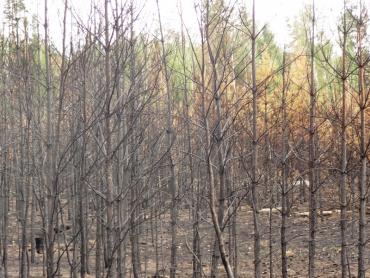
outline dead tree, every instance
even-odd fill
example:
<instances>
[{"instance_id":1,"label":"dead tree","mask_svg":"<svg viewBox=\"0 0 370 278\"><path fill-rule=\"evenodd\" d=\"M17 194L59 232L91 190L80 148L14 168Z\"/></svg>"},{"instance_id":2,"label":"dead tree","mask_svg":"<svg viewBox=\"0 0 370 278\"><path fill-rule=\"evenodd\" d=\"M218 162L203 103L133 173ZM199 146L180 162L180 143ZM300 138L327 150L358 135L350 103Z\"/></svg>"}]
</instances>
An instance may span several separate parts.
<instances>
[{"instance_id":1,"label":"dead tree","mask_svg":"<svg viewBox=\"0 0 370 278\"><path fill-rule=\"evenodd\" d=\"M253 0L252 15L252 23L251 38L252 50L251 54L252 78L252 156L251 167L252 165L251 176L251 192L253 216L254 232L254 278L260 278L261 274L260 241L260 228L259 211L258 188L258 179L259 181L258 172L258 126L257 122L258 110L258 92L256 76L257 75L256 66L256 42L258 34L256 33L255 6L255 0Z\"/></svg>"},{"instance_id":2,"label":"dead tree","mask_svg":"<svg viewBox=\"0 0 370 278\"><path fill-rule=\"evenodd\" d=\"M167 61L167 55L165 47L164 37L159 6L158 0L156 0L157 4L160 34L161 44L161 58L164 75L165 88L167 112L166 127L167 152L167 156L169 168L169 187L171 195L171 249L170 262L171 260L170 269L170 277L175 278L176 274L177 262L176 263L177 257L177 227L178 209L177 186L175 172L175 164L173 154L173 146L175 142L175 138L173 126L172 105L172 94L169 71Z\"/></svg>"},{"instance_id":3,"label":"dead tree","mask_svg":"<svg viewBox=\"0 0 370 278\"><path fill-rule=\"evenodd\" d=\"M368 54L365 52L363 44L366 33L366 28L368 21L366 8L363 5L362 1L360 1L359 10L360 15L356 18L357 30L357 49L356 62L358 69L358 101L360 118L359 123L360 128L359 133L360 140L359 153L360 168L359 175L359 212L358 257L358 278L365 278L366 272L365 254L366 240L366 212L367 190L366 180L367 174L367 149L368 147L366 129L366 112L367 102L369 98L369 92L366 85L365 78L365 68L369 60Z\"/></svg>"},{"instance_id":4,"label":"dead tree","mask_svg":"<svg viewBox=\"0 0 370 278\"><path fill-rule=\"evenodd\" d=\"M315 31L315 1L313 0L312 3L311 26L310 43L310 73L309 84L310 100L309 123L309 157L308 161L309 181L309 189L310 193L309 202L309 259L308 274L310 278L315 278L315 259L316 237L317 208L317 203L316 205L317 198L316 194L318 185L317 186L316 155L317 149L316 142L317 137L316 116L316 100L317 94L315 84Z\"/></svg>"}]
</instances>

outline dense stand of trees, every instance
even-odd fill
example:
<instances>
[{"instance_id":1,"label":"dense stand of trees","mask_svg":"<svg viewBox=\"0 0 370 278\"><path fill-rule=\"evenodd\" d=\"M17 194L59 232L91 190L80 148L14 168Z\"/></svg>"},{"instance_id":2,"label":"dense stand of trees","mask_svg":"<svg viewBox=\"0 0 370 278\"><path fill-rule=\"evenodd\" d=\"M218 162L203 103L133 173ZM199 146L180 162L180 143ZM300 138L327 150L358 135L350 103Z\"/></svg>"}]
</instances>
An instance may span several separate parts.
<instances>
[{"instance_id":1,"label":"dense stand of trees","mask_svg":"<svg viewBox=\"0 0 370 278\"><path fill-rule=\"evenodd\" d=\"M180 6L181 32L167 33L157 0L157 30L154 35L139 28L137 20L141 15L135 1L103 1L91 6L91 17L82 23L71 9L68 0L63 1L61 46L56 47L49 35L49 24L58 24L48 16L49 0L44 1L44 15L29 20L22 0L7 0L4 9L5 21L0 36L0 265L0 277L39 275L81 277L195 277L288 277L291 269L297 268L302 276L315 277L323 272L320 236L338 238L329 254L341 277L365 277L369 262L367 238L367 204L369 184L370 134L370 54L368 30L369 21L366 1L343 1L342 15L338 19L336 39L328 39L317 24L314 0L292 27L293 41L283 47L278 46L267 26L258 26L254 0L250 11L240 4L217 0L196 0L197 35L184 24ZM305 246L299 266L293 266L292 251L300 236ZM298 231L294 220L303 216L309 217L307 223ZM324 217L328 214L337 216L330 219L337 225L327 228Z\"/></svg>"}]
</instances>

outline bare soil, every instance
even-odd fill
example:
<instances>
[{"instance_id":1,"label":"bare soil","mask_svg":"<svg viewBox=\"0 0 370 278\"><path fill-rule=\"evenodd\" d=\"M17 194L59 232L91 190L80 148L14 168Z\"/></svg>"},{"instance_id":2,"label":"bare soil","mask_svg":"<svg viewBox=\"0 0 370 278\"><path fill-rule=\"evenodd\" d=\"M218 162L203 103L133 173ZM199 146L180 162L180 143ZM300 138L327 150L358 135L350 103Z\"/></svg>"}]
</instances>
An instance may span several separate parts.
<instances>
[{"instance_id":1,"label":"bare soil","mask_svg":"<svg viewBox=\"0 0 370 278\"><path fill-rule=\"evenodd\" d=\"M331 214L318 218L316 260L316 277L340 277L340 242L339 211L333 209ZM287 223L288 257L288 277L308 277L307 267L308 263L308 219L303 212L307 212L307 206L303 204L300 209L292 211ZM237 229L238 277L253 277L253 223L252 214L248 206L243 206L238 209ZM192 271L192 257L189 249L192 244L191 223L189 210L182 209L178 229L179 244L178 249L178 277L191 277ZM151 277L155 274L156 266L153 226L148 220L141 228L141 253L143 277ZM169 213L164 213L158 225L158 231L163 231L163 236L158 235L158 251L159 257L158 268L167 276L169 272L170 239L169 234ZM209 275L211 256L213 245L214 234L210 218L205 209L200 230L201 238L202 260L203 270L205 274ZM13 217L9 223L8 262L8 269L9 277L19 277L18 258L19 253L17 232L20 228ZM278 210L274 210L272 214L272 253L274 277L280 277L280 224L281 218ZM262 266L263 277L269 277L270 273L269 264L269 212L265 210L260 213L262 238L261 244ZM357 276L356 266L357 262L357 222L352 222L352 212L347 215L349 219L347 236L348 246L348 259L352 278ZM89 258L91 275L87 277L94 277L95 250L95 231L90 230L89 246L91 250ZM36 263L31 265L30 271L31 277L42 277L43 254L37 254ZM65 253L61 261L60 276L65 277L70 277L70 267ZM127 272L130 272L129 243L127 249ZM59 252L63 252L64 235L59 237L60 247ZM226 277L223 270L223 266L220 264L221 277ZM69 257L74 251L69 247ZM370 265L368 252L366 262ZM66 232L66 238L70 237L70 232ZM91 227L94 227L94 222L90 222ZM224 237L228 238L227 229ZM58 254L58 248L56 243L56 254Z\"/></svg>"}]
</instances>

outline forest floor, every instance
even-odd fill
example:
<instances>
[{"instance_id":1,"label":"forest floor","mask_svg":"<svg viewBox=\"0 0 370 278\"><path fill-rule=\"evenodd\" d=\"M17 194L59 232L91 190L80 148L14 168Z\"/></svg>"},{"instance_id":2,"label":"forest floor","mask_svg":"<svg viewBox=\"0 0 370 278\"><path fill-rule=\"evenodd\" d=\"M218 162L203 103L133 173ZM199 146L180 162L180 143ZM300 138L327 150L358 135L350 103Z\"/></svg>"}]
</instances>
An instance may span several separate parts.
<instances>
[{"instance_id":1,"label":"forest floor","mask_svg":"<svg viewBox=\"0 0 370 278\"><path fill-rule=\"evenodd\" d=\"M316 258L316 277L340 277L340 242L339 211L332 210L331 214L318 218ZM288 259L288 277L308 277L307 269L308 261L308 227L307 206L303 206L299 209L292 211L287 224L287 235L288 247L287 251ZM157 224L157 230L162 231L163 236L158 235L157 241L159 245L158 252L160 260L156 264L154 243L153 228L149 221L142 227L140 239L143 277L153 277L157 265L167 276L169 272L170 239L169 235L169 214L165 213L161 216L162 221ZM249 207L243 206L238 209L237 227L238 277L253 277L253 218ZM191 225L189 218L189 210L183 209L180 214L178 229L179 244L178 251L178 277L191 277L192 272L191 255L189 248L192 244ZM200 229L203 271L208 276L214 235L210 218L205 211ZM262 239L261 240L262 270L263 277L270 277L269 257L269 212L265 208L260 214ZM274 210L272 214L272 256L274 277L280 277L280 227L281 219L279 210ZM8 269L9 277L19 277L18 259L19 251L17 240L17 233L18 227L16 221L9 221L11 230L8 248ZM357 250L356 243L357 234L356 223L349 222L347 240L349 248L348 257L352 277L356 277ZM36 263L31 265L30 273L31 277L42 277L42 269L43 255L36 253ZM91 274L93 272L93 266L95 262L94 252L94 231L90 231L90 238L89 243L92 250L89 258ZM61 261L60 277L70 277L70 269L65 255ZM127 250L127 271L130 272L129 261L130 250ZM220 277L225 277L222 265L220 262ZM366 265L369 265L369 256L366 256ZM352 214L348 212L348 218L352 219ZM370 253L369 247L366 252Z\"/></svg>"}]
</instances>

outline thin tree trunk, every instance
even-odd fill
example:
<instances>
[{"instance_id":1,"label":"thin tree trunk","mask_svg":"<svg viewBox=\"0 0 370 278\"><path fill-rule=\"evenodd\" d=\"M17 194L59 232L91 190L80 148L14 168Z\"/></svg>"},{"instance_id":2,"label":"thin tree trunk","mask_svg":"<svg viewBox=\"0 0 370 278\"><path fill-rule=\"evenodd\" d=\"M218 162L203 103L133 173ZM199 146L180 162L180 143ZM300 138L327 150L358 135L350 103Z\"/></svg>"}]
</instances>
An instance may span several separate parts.
<instances>
[{"instance_id":1,"label":"thin tree trunk","mask_svg":"<svg viewBox=\"0 0 370 278\"><path fill-rule=\"evenodd\" d=\"M315 264L316 232L317 214L316 193L317 189L316 178L316 141L316 95L314 65L315 39L315 1L313 0L312 3L312 7L311 38L310 57L311 61L310 68L310 101L309 124L309 160L308 164L309 168L309 187L310 191L309 206L309 267L308 272L309 278L315 278Z\"/></svg>"},{"instance_id":2,"label":"thin tree trunk","mask_svg":"<svg viewBox=\"0 0 370 278\"><path fill-rule=\"evenodd\" d=\"M188 164L190 175L190 181L192 209L192 218L193 226L192 224L193 236L192 246L193 256L192 261L193 271L192 278L200 278L202 273L201 266L200 238L199 231L199 195L199 183L195 183L194 180L193 151L191 137L191 120L189 112L190 108L189 100L188 98L189 90L187 85L188 81L186 69L186 44L184 32L184 24L182 14L181 15L181 30L182 54L183 72L182 72L184 80L184 113L186 132L186 145L188 153ZM193 69L194 72L194 66Z\"/></svg>"},{"instance_id":3,"label":"thin tree trunk","mask_svg":"<svg viewBox=\"0 0 370 278\"><path fill-rule=\"evenodd\" d=\"M282 92L282 102L281 106L282 112L282 133L281 142L282 146L281 171L282 171L281 178L281 190L282 194L281 201L282 208L281 209L281 263L282 277L287 278L288 276L287 270L288 266L287 259L287 254L286 225L288 213L288 204L287 200L288 196L287 175L287 142L288 138L287 133L287 122L286 91L287 89L285 71L286 73L286 53L284 48L283 58L282 81L283 79Z\"/></svg>"},{"instance_id":4,"label":"thin tree trunk","mask_svg":"<svg viewBox=\"0 0 370 278\"><path fill-rule=\"evenodd\" d=\"M98 278L102 277L102 244L102 225L101 221L102 215L101 210L102 212L102 203L101 198L100 196L96 196L97 201L96 216L96 240L95 238L96 243L96 247L95 266L95 277ZM97 174L97 183L100 184L101 182L99 178L99 171Z\"/></svg>"},{"instance_id":5,"label":"thin tree trunk","mask_svg":"<svg viewBox=\"0 0 370 278\"><path fill-rule=\"evenodd\" d=\"M340 216L341 238L341 277L346 278L348 269L347 250L347 244L346 240L347 232L347 201L346 196L347 174L347 139L346 137L347 127L346 98L346 84L347 80L346 65L346 58L347 38L348 30L347 32L346 11L346 0L344 0L343 3L344 4L343 11L343 31L342 54L342 67L341 71L342 91L342 99L341 132L341 170L339 190L340 202Z\"/></svg>"},{"instance_id":6,"label":"thin tree trunk","mask_svg":"<svg viewBox=\"0 0 370 278\"><path fill-rule=\"evenodd\" d=\"M4 277L7 278L8 276L8 218L9 196L9 191L8 168L8 164L9 159L8 154L8 128L7 130L8 122L8 117L7 113L8 109L6 95L4 92L4 98L2 99L3 117L4 128L2 131L3 139L2 143L4 147L2 150L2 155L3 159L2 164L2 177L1 181L2 191L2 223L2 247L1 254L2 252L1 261L1 268L3 269Z\"/></svg>"},{"instance_id":7,"label":"thin tree trunk","mask_svg":"<svg viewBox=\"0 0 370 278\"><path fill-rule=\"evenodd\" d=\"M235 278L226 252L225 244L216 209L215 199L216 201L215 190L215 186L214 175L212 166L211 157L210 144L211 144L209 127L205 104L206 85L205 78L204 40L202 43L202 58L201 81L201 96L202 100L201 107L201 113L204 127L205 131L205 157L207 173L208 184L209 190L209 206L211 214L212 222L216 235L216 237L221 258L223 264L228 278Z\"/></svg>"},{"instance_id":8,"label":"thin tree trunk","mask_svg":"<svg viewBox=\"0 0 370 278\"><path fill-rule=\"evenodd\" d=\"M45 20L44 24L45 34L45 38L44 42L45 46L45 67L46 77L47 107L47 127L46 160L45 170L46 192L46 198L47 200L45 208L46 238L46 261L47 277L49 278L53 277L54 273L54 235L53 231L54 215L54 210L55 200L54 202L55 193L53 185L53 176L54 172L53 167L52 148L53 150L52 125L52 95L51 74L49 60L49 49L48 26L48 0L45 0Z\"/></svg>"},{"instance_id":9,"label":"thin tree trunk","mask_svg":"<svg viewBox=\"0 0 370 278\"><path fill-rule=\"evenodd\" d=\"M130 218L130 232L131 254L131 258L132 270L134 278L141 278L141 261L140 257L139 234L139 226L137 222L139 222L137 218L139 214L137 204L139 196L137 170L138 172L138 160L137 139L137 134L135 120L136 115L135 114L137 104L135 99L136 95L133 95L131 100L130 111L130 125L132 129L131 139L129 145L129 153L131 154L130 177L130 209L131 213ZM137 93L136 89L139 85L136 81L135 77L137 73L136 64L136 58L135 54L136 48L134 29L133 25L134 21L133 1L131 1L130 14L131 19L130 30L130 81L132 90L132 94Z\"/></svg>"},{"instance_id":10,"label":"thin tree trunk","mask_svg":"<svg viewBox=\"0 0 370 278\"><path fill-rule=\"evenodd\" d=\"M252 171L251 175L252 181L251 193L252 197L253 222L254 226L254 274L255 278L261 278L261 269L260 246L260 225L259 214L258 191L258 135L257 118L258 110L257 99L258 95L256 77L257 74L256 69L256 42L257 36L256 32L255 11L255 0L253 0L252 25L252 32L251 36L252 42L252 88L252 131Z\"/></svg>"},{"instance_id":11,"label":"thin tree trunk","mask_svg":"<svg viewBox=\"0 0 370 278\"><path fill-rule=\"evenodd\" d=\"M217 59L214 54L210 42L211 38L209 32L208 21L205 28L206 32L207 44L208 49L208 53L211 65L211 81L212 95L214 100L216 113L215 141L216 141L217 156L219 184L218 212L218 224L220 228L221 234L223 231L223 225L225 206L225 176L226 172L224 160L224 149L223 136L224 138L223 130L222 117L221 96L219 90L219 83L217 71ZM218 243L218 237L216 234L212 259L211 277L216 277L218 273L218 265L220 254Z\"/></svg>"},{"instance_id":12,"label":"thin tree trunk","mask_svg":"<svg viewBox=\"0 0 370 278\"><path fill-rule=\"evenodd\" d=\"M360 120L360 161L359 184L359 226L358 249L358 278L365 278L366 274L365 252L366 242L366 207L367 191L366 176L367 158L366 153L367 149L366 142L366 112L365 114L366 107L367 93L365 81L365 68L363 56L363 39L365 32L364 17L363 15L365 11L361 0L360 3L360 17L358 22L357 31L358 53L357 52L359 72L358 77Z\"/></svg>"},{"instance_id":13,"label":"thin tree trunk","mask_svg":"<svg viewBox=\"0 0 370 278\"><path fill-rule=\"evenodd\" d=\"M106 225L107 245L107 259L106 266L108 272L107 276L109 277L110 275L114 276L115 270L113 264L115 260L113 250L113 225L114 221L113 216L113 187L111 149L112 151L111 135L110 116L110 106L112 90L111 85L111 77L110 54L111 47L110 44L109 17L108 4L109 0L105 0L104 4L105 34L105 43L104 47L105 51L105 98L105 115L104 128L105 150L105 157L104 174L106 186L106 213L107 221Z\"/></svg>"},{"instance_id":14,"label":"thin tree trunk","mask_svg":"<svg viewBox=\"0 0 370 278\"><path fill-rule=\"evenodd\" d=\"M264 174L264 178L265 196L269 195L269 223L268 221L269 229L269 274L270 278L272 278L274 274L273 263L273 256L272 235L273 225L272 220L273 198L272 199L273 185L271 172L272 162L271 149L269 120L268 109L267 91L268 89L266 83L264 85L264 128L265 158L264 157L265 163Z\"/></svg>"},{"instance_id":15,"label":"thin tree trunk","mask_svg":"<svg viewBox=\"0 0 370 278\"><path fill-rule=\"evenodd\" d=\"M80 274L81 278L84 278L87 272L87 240L86 236L87 234L85 215L85 208L88 204L87 197L87 192L86 183L84 179L85 177L86 156L87 134L87 127L86 86L86 70L85 66L87 63L85 56L83 56L82 69L82 98L81 103L82 121L82 125L81 129L83 133L82 136L80 160L80 168L78 180L78 222L80 237ZM86 200L84 203L84 199Z\"/></svg>"},{"instance_id":16,"label":"thin tree trunk","mask_svg":"<svg viewBox=\"0 0 370 278\"><path fill-rule=\"evenodd\" d=\"M169 185L171 196L171 232L170 230L171 238L171 243L170 266L170 278L175 278L176 274L177 264L177 247L178 243L177 234L178 203L177 198L177 187L175 173L175 165L173 157L173 152L172 148L175 142L174 135L172 113L172 102L170 78L169 74L168 69L165 46L164 41L164 37L159 6L158 0L156 0L158 13L159 25L161 40L161 55L162 65L164 70L165 86L167 101L166 99L167 105L166 133L167 147L167 157L169 165Z\"/></svg>"}]
</instances>

